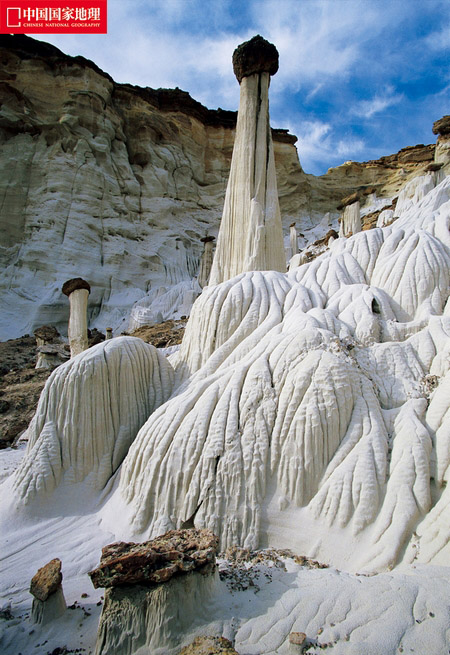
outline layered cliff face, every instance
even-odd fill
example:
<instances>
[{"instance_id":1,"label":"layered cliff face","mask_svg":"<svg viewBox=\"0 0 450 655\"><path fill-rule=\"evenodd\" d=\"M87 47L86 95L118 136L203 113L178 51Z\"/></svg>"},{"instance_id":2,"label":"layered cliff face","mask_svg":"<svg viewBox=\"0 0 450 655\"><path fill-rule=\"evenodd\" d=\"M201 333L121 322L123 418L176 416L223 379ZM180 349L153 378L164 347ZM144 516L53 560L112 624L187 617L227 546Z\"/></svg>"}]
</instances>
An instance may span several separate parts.
<instances>
[{"instance_id":1,"label":"layered cliff face","mask_svg":"<svg viewBox=\"0 0 450 655\"><path fill-rule=\"evenodd\" d=\"M111 78L86 59L68 57L52 46L21 36L0 36L1 107L0 112L0 182L2 231L0 237L1 287L0 338L16 337L48 322L65 331L69 306L60 288L67 279L82 275L92 286L89 314L90 327L111 325L118 330L127 326L132 305L141 300L135 311L134 322L159 320L187 314L199 289L195 281L205 233L217 234L233 147L236 113L208 110L180 90L155 90L116 84ZM296 220L298 229L304 232L318 224L327 212L337 219L336 205L343 196L362 186L373 185L379 195L391 196L433 158L433 146L421 150L415 160L400 154L388 162L348 163L318 178L304 173L299 163L294 137L281 129L273 132L280 208L286 237L289 223Z\"/></svg>"},{"instance_id":2,"label":"layered cliff face","mask_svg":"<svg viewBox=\"0 0 450 655\"><path fill-rule=\"evenodd\" d=\"M0 113L2 222L1 253L3 303L1 333L3 338L27 332L35 325L50 322L64 327L67 317L67 303L60 291L63 282L76 275L83 275L92 286L90 323L119 325L129 312L131 305L151 290L171 287L184 282L188 288L197 272L202 246L199 240L208 231L217 232L233 146L235 115L230 112L210 112L181 91L155 91L116 84L87 60L67 57L51 46L39 47L30 38L5 36L1 38L2 104ZM280 175L286 181L281 186L288 213L297 209L290 198L303 176L291 138L282 132L276 144Z\"/></svg>"}]
</instances>

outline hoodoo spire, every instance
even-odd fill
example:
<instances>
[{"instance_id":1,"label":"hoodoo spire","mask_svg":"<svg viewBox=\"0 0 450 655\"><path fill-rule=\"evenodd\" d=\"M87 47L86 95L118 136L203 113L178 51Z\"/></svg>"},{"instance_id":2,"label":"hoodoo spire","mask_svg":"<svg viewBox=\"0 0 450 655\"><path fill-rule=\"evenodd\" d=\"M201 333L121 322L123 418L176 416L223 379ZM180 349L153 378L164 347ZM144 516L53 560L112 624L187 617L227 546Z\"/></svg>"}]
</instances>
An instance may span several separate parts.
<instances>
[{"instance_id":1,"label":"hoodoo spire","mask_svg":"<svg viewBox=\"0 0 450 655\"><path fill-rule=\"evenodd\" d=\"M276 180L274 154L270 127L268 93L270 77L278 71L278 52L274 46L258 35L237 47L233 55L233 68L240 85L240 102L232 160L218 240L209 284L217 284L245 271L264 270L286 271L286 265Z\"/></svg>"}]
</instances>

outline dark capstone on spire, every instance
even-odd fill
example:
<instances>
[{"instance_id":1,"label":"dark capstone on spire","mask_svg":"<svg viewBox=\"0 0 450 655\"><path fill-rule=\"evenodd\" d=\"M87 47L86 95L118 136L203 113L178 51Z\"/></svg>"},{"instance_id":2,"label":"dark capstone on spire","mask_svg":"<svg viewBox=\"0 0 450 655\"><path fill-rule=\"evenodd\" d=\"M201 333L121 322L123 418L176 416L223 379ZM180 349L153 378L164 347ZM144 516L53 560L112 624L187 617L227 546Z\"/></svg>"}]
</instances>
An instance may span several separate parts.
<instances>
[{"instance_id":1,"label":"dark capstone on spire","mask_svg":"<svg viewBox=\"0 0 450 655\"><path fill-rule=\"evenodd\" d=\"M74 291L80 289L86 289L90 293L91 288L88 282L87 282L81 278L75 278L65 282L62 288L62 293L68 296Z\"/></svg>"},{"instance_id":2,"label":"dark capstone on spire","mask_svg":"<svg viewBox=\"0 0 450 655\"><path fill-rule=\"evenodd\" d=\"M266 72L273 76L277 71L279 64L279 56L276 47L258 34L250 40L239 45L233 53L233 69L237 79L240 83L244 77L259 73Z\"/></svg>"}]
</instances>

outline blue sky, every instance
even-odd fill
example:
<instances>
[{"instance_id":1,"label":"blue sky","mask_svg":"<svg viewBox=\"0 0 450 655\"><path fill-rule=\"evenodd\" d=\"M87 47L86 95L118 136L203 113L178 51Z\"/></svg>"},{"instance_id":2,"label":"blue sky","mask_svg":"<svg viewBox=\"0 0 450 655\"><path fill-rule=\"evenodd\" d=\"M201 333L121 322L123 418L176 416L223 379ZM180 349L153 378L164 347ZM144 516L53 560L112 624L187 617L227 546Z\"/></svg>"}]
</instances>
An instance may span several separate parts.
<instances>
[{"instance_id":1,"label":"blue sky","mask_svg":"<svg viewBox=\"0 0 450 655\"><path fill-rule=\"evenodd\" d=\"M35 35L37 39L49 41L70 55L80 54L92 60L117 81L152 87L179 87L210 108L238 109L239 86L232 72L231 58L234 47L258 33L276 45L280 55L280 69L272 79L270 105L272 126L287 128L299 138L297 146L301 163L306 172L318 175L347 160L365 161L395 152L404 146L435 142L431 123L450 111L450 1L443 0L108 0L108 35Z\"/></svg>"}]
</instances>

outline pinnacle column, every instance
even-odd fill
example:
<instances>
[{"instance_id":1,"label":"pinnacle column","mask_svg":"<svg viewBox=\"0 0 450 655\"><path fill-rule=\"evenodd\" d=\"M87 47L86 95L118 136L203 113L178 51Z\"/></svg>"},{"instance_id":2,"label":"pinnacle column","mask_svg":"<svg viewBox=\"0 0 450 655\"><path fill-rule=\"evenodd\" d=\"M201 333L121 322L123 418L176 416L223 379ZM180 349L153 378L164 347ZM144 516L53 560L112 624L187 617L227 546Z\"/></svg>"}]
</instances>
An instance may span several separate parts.
<instances>
[{"instance_id":1,"label":"pinnacle column","mask_svg":"<svg viewBox=\"0 0 450 655\"><path fill-rule=\"evenodd\" d=\"M209 284L217 284L245 271L270 270L286 271L286 264L276 180L274 155L270 125L268 93L271 75L278 71L278 53L275 47L260 36L256 36L238 47L233 54L233 68L240 85L240 101L232 160L221 223Z\"/></svg>"}]
</instances>

